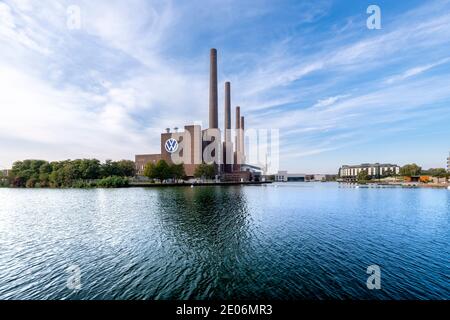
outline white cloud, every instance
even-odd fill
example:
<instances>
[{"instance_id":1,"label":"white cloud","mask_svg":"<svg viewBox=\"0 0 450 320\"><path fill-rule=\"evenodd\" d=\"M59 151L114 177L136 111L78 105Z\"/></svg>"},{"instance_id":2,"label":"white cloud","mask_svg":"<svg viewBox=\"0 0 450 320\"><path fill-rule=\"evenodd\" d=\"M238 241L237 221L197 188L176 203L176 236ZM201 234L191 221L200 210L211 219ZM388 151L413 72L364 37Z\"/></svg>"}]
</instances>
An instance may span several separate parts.
<instances>
[{"instance_id":1,"label":"white cloud","mask_svg":"<svg viewBox=\"0 0 450 320\"><path fill-rule=\"evenodd\" d=\"M316 104L312 107L326 107L334 104L338 101L345 98L351 96L346 94L347 95L338 95L330 97L323 99L318 100Z\"/></svg>"},{"instance_id":2,"label":"white cloud","mask_svg":"<svg viewBox=\"0 0 450 320\"><path fill-rule=\"evenodd\" d=\"M386 80L386 84L391 84L400 81L404 80L409 78L423 73L438 66L448 63L450 60L450 58L445 58L433 63L421 66L414 67L410 69L409 69L402 73L391 77Z\"/></svg>"}]
</instances>

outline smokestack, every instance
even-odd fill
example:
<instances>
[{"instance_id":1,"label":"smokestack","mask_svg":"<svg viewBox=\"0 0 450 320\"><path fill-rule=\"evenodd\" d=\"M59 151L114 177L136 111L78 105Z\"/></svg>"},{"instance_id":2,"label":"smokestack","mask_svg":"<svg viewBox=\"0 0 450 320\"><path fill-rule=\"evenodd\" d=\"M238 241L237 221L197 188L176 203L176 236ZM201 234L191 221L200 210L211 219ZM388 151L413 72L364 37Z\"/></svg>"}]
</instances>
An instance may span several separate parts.
<instances>
[{"instance_id":1,"label":"smokestack","mask_svg":"<svg viewBox=\"0 0 450 320\"><path fill-rule=\"evenodd\" d=\"M209 128L218 128L218 95L217 72L217 50L213 48L210 52L210 80L209 103Z\"/></svg>"},{"instance_id":2,"label":"smokestack","mask_svg":"<svg viewBox=\"0 0 450 320\"><path fill-rule=\"evenodd\" d=\"M224 110L225 117L224 121L225 137L225 142L227 143L231 142L231 131L230 133L231 127L231 101L230 82L225 82L225 112Z\"/></svg>"},{"instance_id":3,"label":"smokestack","mask_svg":"<svg viewBox=\"0 0 450 320\"><path fill-rule=\"evenodd\" d=\"M240 144L242 156L243 158L245 155L245 146L244 137L245 123L245 119L243 115L241 118L241 140Z\"/></svg>"},{"instance_id":4,"label":"smokestack","mask_svg":"<svg viewBox=\"0 0 450 320\"><path fill-rule=\"evenodd\" d=\"M240 152L240 116L240 108L238 105L236 108L236 152Z\"/></svg>"}]
</instances>

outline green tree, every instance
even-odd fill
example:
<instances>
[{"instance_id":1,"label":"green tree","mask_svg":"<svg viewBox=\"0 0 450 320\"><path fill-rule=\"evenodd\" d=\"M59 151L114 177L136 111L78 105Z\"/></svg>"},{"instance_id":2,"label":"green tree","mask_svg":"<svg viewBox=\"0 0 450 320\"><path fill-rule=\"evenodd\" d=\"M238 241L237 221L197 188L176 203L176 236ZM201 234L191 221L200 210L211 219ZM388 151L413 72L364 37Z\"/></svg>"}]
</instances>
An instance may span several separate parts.
<instances>
[{"instance_id":1,"label":"green tree","mask_svg":"<svg viewBox=\"0 0 450 320\"><path fill-rule=\"evenodd\" d=\"M87 180L92 180L97 179L100 177L101 171L101 165L99 160L95 159L84 159L80 161L79 165L79 169L81 174L81 178Z\"/></svg>"},{"instance_id":2,"label":"green tree","mask_svg":"<svg viewBox=\"0 0 450 320\"><path fill-rule=\"evenodd\" d=\"M171 172L170 167L167 163L167 162L163 160L159 160L157 164L156 165L156 178L160 180L161 182L171 177Z\"/></svg>"},{"instance_id":3,"label":"green tree","mask_svg":"<svg viewBox=\"0 0 450 320\"><path fill-rule=\"evenodd\" d=\"M106 160L104 164L102 165L101 166L101 177L115 176L130 177L134 176L135 174L135 165L133 161L127 160L122 160L117 162L110 160Z\"/></svg>"},{"instance_id":4,"label":"green tree","mask_svg":"<svg viewBox=\"0 0 450 320\"><path fill-rule=\"evenodd\" d=\"M400 168L400 175L403 176L411 177L412 176L417 176L421 174L422 170L422 168L416 164L415 163L413 164L408 164Z\"/></svg>"},{"instance_id":5,"label":"green tree","mask_svg":"<svg viewBox=\"0 0 450 320\"><path fill-rule=\"evenodd\" d=\"M146 164L144 168L143 175L151 179L156 179L156 170L155 168L156 166L157 165L152 162L150 162Z\"/></svg>"},{"instance_id":6,"label":"green tree","mask_svg":"<svg viewBox=\"0 0 450 320\"><path fill-rule=\"evenodd\" d=\"M439 183L441 178L446 178L448 177L448 173L446 169L442 168L431 168L433 169L429 169L428 171L430 175L437 178Z\"/></svg>"},{"instance_id":7,"label":"green tree","mask_svg":"<svg viewBox=\"0 0 450 320\"><path fill-rule=\"evenodd\" d=\"M8 178L8 184L14 187L85 187L94 186L95 180L112 176L125 177L134 175L134 161L124 160L115 162L108 160L102 165L98 159L80 159L49 162L42 160L35 160L29 159L22 161L16 161L13 165Z\"/></svg>"},{"instance_id":8,"label":"green tree","mask_svg":"<svg viewBox=\"0 0 450 320\"><path fill-rule=\"evenodd\" d=\"M196 169L194 173L194 176L197 178L207 179L211 179L215 178L215 168L214 164L200 164Z\"/></svg>"},{"instance_id":9,"label":"green tree","mask_svg":"<svg viewBox=\"0 0 450 320\"><path fill-rule=\"evenodd\" d=\"M135 165L134 161L126 160L122 160L118 162L117 163L118 171L119 171L121 176L127 177L131 177L135 176Z\"/></svg>"},{"instance_id":10,"label":"green tree","mask_svg":"<svg viewBox=\"0 0 450 320\"><path fill-rule=\"evenodd\" d=\"M145 176L151 179L157 179L161 181L162 182L167 179L172 177L171 167L169 166L165 160L159 160L156 164L152 163L149 163L145 166L144 171L144 176Z\"/></svg>"},{"instance_id":11,"label":"green tree","mask_svg":"<svg viewBox=\"0 0 450 320\"><path fill-rule=\"evenodd\" d=\"M171 176L175 181L178 180L187 178L186 177L186 175L183 162L182 164L173 164L170 166L170 170Z\"/></svg>"},{"instance_id":12,"label":"green tree","mask_svg":"<svg viewBox=\"0 0 450 320\"><path fill-rule=\"evenodd\" d=\"M106 160L104 164L101 165L100 177L106 177L116 175L115 168L114 164L112 160L108 159L109 160Z\"/></svg>"},{"instance_id":13,"label":"green tree","mask_svg":"<svg viewBox=\"0 0 450 320\"><path fill-rule=\"evenodd\" d=\"M359 172L357 176L357 181L360 183L364 183L368 181L369 179L370 181L370 177L367 171L368 170L363 170Z\"/></svg>"},{"instance_id":14,"label":"green tree","mask_svg":"<svg viewBox=\"0 0 450 320\"><path fill-rule=\"evenodd\" d=\"M99 187L106 188L117 188L124 187L128 186L128 179L124 177L115 176L112 176L101 179L95 184Z\"/></svg>"},{"instance_id":15,"label":"green tree","mask_svg":"<svg viewBox=\"0 0 450 320\"><path fill-rule=\"evenodd\" d=\"M50 174L52 171L52 165L51 167L50 163L46 162L42 164L39 169L39 173L42 174Z\"/></svg>"}]
</instances>

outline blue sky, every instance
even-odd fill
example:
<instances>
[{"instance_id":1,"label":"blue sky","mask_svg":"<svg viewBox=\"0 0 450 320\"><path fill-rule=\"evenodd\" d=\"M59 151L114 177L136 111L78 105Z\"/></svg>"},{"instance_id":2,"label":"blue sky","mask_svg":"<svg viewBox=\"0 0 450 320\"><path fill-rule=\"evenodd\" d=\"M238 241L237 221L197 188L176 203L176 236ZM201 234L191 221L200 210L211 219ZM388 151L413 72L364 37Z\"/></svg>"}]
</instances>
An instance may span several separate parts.
<instances>
[{"instance_id":1,"label":"blue sky","mask_svg":"<svg viewBox=\"0 0 450 320\"><path fill-rule=\"evenodd\" d=\"M214 46L219 51L220 108L223 103L223 81L232 81L232 104L242 106L247 128L280 129L280 167L293 172L316 173L335 173L340 165L366 162L417 163L424 167L444 167L450 147L450 1L356 1L334 0L298 1L213 1L99 1L56 1L6 0L0 3L0 168L9 168L14 160L30 158L57 160L69 158L132 159L136 153L159 153L159 133L166 128L207 121L209 49ZM382 30L370 30L366 27L367 7L375 3L381 8ZM80 7L81 28L73 30L67 27L67 9L71 4ZM223 118L221 107L218 119Z\"/></svg>"}]
</instances>

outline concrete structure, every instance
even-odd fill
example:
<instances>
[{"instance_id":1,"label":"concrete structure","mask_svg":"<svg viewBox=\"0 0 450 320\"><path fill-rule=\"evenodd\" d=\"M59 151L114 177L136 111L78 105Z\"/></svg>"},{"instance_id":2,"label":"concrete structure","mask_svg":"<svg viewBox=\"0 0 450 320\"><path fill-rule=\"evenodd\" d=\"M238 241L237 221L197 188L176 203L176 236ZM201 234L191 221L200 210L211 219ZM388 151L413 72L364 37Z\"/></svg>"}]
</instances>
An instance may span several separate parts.
<instances>
[{"instance_id":1,"label":"concrete structure","mask_svg":"<svg viewBox=\"0 0 450 320\"><path fill-rule=\"evenodd\" d=\"M186 125L183 131L178 132L178 127L172 133L169 128L161 135L160 146L161 154L135 155L136 170L138 175L142 175L146 164L150 162L156 163L160 160L165 160L168 164L177 163L183 163L187 177L193 177L197 167L203 163L215 164L217 174L222 180L231 181L247 181L254 178L258 173L252 169L241 167L244 163L245 159L244 134L243 129L245 125L245 120L241 113L240 107L236 107L236 127L235 150L233 150L231 131L231 82L225 82L224 124L225 130L221 132L218 125L217 49L211 49L210 54L209 112L209 128L204 130L198 125Z\"/></svg>"},{"instance_id":2,"label":"concrete structure","mask_svg":"<svg viewBox=\"0 0 450 320\"><path fill-rule=\"evenodd\" d=\"M275 181L278 182L316 182L335 181L336 179L336 175L324 174L309 174L293 173L289 173L286 171L278 171L278 172L275 176Z\"/></svg>"},{"instance_id":3,"label":"concrete structure","mask_svg":"<svg viewBox=\"0 0 450 320\"><path fill-rule=\"evenodd\" d=\"M275 181L278 182L307 182L313 180L313 175L302 174L298 173L289 173L286 171L278 171L278 172L275 176Z\"/></svg>"},{"instance_id":4,"label":"concrete structure","mask_svg":"<svg viewBox=\"0 0 450 320\"><path fill-rule=\"evenodd\" d=\"M218 128L218 92L217 69L217 50L213 48L210 51L210 78L209 101L209 128Z\"/></svg>"},{"instance_id":5,"label":"concrete structure","mask_svg":"<svg viewBox=\"0 0 450 320\"><path fill-rule=\"evenodd\" d=\"M313 174L312 177L313 177L312 181L321 182L325 182L336 181L337 177L337 175L335 174Z\"/></svg>"},{"instance_id":6,"label":"concrete structure","mask_svg":"<svg viewBox=\"0 0 450 320\"><path fill-rule=\"evenodd\" d=\"M224 123L225 131L224 135L223 154L223 164L224 162L223 172L227 173L231 173L233 170L231 163L234 159L233 150L233 144L231 138L231 86L230 82L225 82L225 93L224 116Z\"/></svg>"},{"instance_id":7,"label":"concrete structure","mask_svg":"<svg viewBox=\"0 0 450 320\"><path fill-rule=\"evenodd\" d=\"M243 163L244 164L246 159L245 158L245 148L244 144L245 144L244 140L245 124L245 117L243 116L241 116L240 125L240 145L241 159L241 163Z\"/></svg>"},{"instance_id":8,"label":"concrete structure","mask_svg":"<svg viewBox=\"0 0 450 320\"><path fill-rule=\"evenodd\" d=\"M236 145L234 160L234 171L240 171L241 169L240 165L241 166L244 162L244 154L243 156L244 150L243 142L244 136L242 125L243 125L241 113L240 106L236 106L235 123L236 121L235 142L235 147Z\"/></svg>"},{"instance_id":9,"label":"concrete structure","mask_svg":"<svg viewBox=\"0 0 450 320\"><path fill-rule=\"evenodd\" d=\"M339 176L345 181L356 181L359 173L363 171L366 171L370 178L375 179L379 179L394 174L399 174L400 170L399 166L395 164L386 164L374 163L372 164L367 163L359 165L343 165L339 170Z\"/></svg>"}]
</instances>

